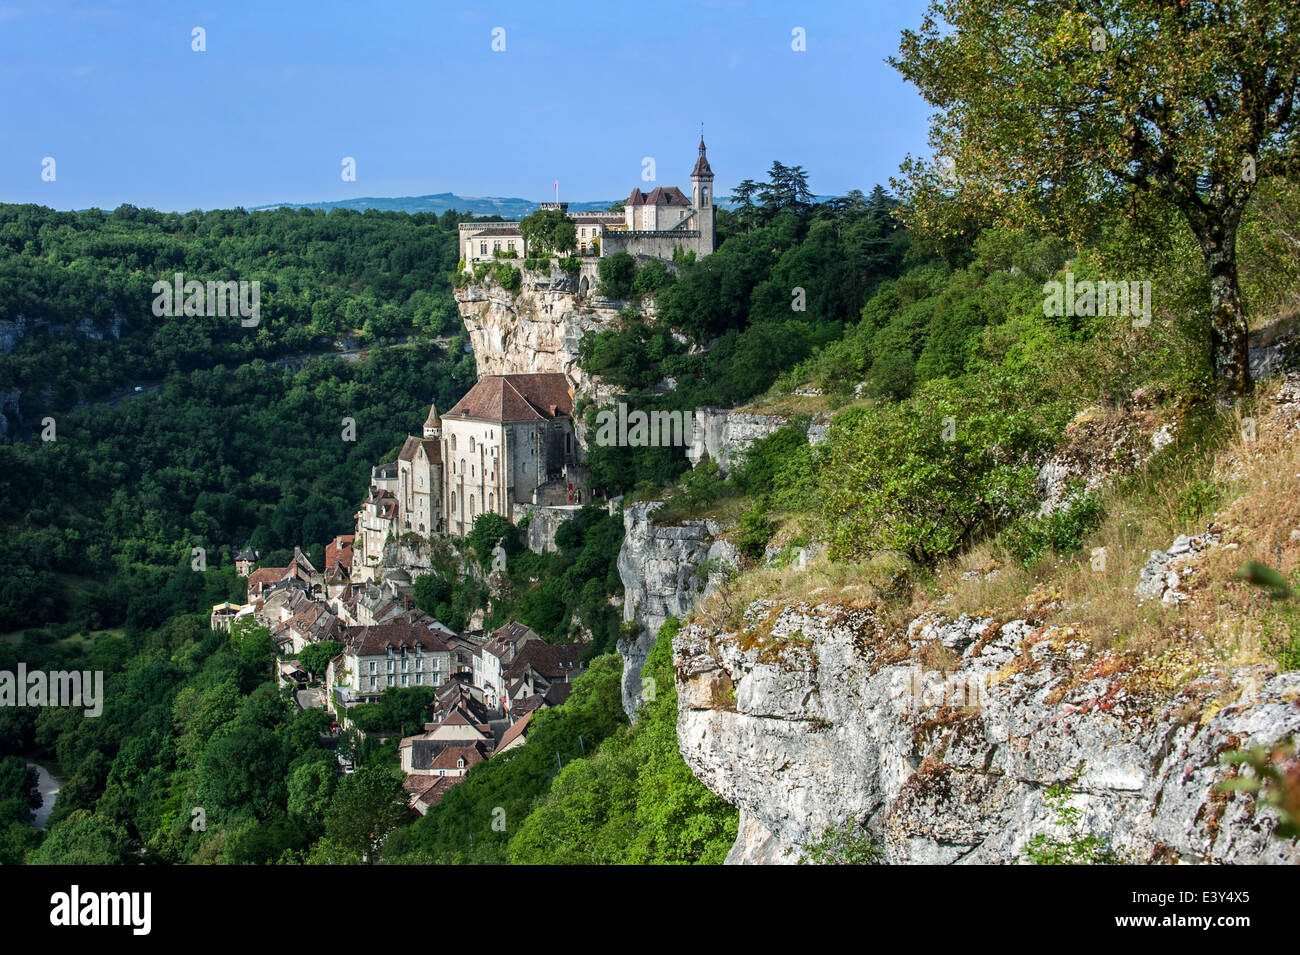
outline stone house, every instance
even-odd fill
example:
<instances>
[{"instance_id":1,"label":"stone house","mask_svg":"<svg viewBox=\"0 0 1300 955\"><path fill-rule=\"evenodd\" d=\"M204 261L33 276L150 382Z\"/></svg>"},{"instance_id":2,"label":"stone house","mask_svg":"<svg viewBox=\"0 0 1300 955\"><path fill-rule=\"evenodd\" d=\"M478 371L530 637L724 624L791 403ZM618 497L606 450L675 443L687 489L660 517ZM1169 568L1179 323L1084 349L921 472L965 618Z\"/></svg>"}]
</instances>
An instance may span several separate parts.
<instances>
[{"instance_id":1,"label":"stone house","mask_svg":"<svg viewBox=\"0 0 1300 955\"><path fill-rule=\"evenodd\" d=\"M450 672L450 653L439 634L427 628L403 622L345 628L341 632L345 650L331 663L327 677L329 686L346 688L349 702L374 701L386 689L394 687L427 686L438 687L446 681Z\"/></svg>"},{"instance_id":2,"label":"stone house","mask_svg":"<svg viewBox=\"0 0 1300 955\"><path fill-rule=\"evenodd\" d=\"M413 532L423 535L442 531L442 491L441 422L435 406L431 405L420 437L408 436L398 457L398 479L397 496L403 534Z\"/></svg>"}]
</instances>

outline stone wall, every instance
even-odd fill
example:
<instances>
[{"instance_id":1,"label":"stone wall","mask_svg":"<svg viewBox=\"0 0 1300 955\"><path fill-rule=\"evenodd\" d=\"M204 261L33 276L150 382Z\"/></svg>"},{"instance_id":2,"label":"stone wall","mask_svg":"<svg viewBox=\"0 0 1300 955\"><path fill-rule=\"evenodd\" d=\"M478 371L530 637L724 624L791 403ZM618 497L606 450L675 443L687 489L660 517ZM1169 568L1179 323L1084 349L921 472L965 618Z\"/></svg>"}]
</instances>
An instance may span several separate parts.
<instances>
[{"instance_id":1,"label":"stone wall","mask_svg":"<svg viewBox=\"0 0 1300 955\"><path fill-rule=\"evenodd\" d=\"M537 553L556 551L555 532L563 522L574 517L581 508L581 504L544 505L514 504L512 508L511 521L518 526L527 518L528 522L523 541L527 548Z\"/></svg>"},{"instance_id":2,"label":"stone wall","mask_svg":"<svg viewBox=\"0 0 1300 955\"><path fill-rule=\"evenodd\" d=\"M602 238L601 254L605 257L623 251L636 256L644 256L671 261L675 249L680 246L684 251L695 251L698 256L702 254L700 248L700 231L675 230L667 232L633 231L608 231Z\"/></svg>"}]
</instances>

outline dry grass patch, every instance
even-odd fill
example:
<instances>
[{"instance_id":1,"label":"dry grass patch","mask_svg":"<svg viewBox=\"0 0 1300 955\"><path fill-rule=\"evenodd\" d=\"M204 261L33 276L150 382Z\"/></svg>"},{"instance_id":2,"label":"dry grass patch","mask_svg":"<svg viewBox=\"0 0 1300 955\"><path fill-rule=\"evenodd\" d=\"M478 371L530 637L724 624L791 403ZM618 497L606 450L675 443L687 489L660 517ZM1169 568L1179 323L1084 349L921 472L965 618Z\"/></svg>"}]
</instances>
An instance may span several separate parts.
<instances>
[{"instance_id":1,"label":"dry grass patch","mask_svg":"<svg viewBox=\"0 0 1300 955\"><path fill-rule=\"evenodd\" d=\"M836 414L849 408L869 405L879 400L872 398L855 398L848 400L838 396L818 395L797 395L792 393L785 395L773 395L763 396L735 409L736 412L748 414L765 414L789 417L806 414L816 415L823 414Z\"/></svg>"}]
</instances>

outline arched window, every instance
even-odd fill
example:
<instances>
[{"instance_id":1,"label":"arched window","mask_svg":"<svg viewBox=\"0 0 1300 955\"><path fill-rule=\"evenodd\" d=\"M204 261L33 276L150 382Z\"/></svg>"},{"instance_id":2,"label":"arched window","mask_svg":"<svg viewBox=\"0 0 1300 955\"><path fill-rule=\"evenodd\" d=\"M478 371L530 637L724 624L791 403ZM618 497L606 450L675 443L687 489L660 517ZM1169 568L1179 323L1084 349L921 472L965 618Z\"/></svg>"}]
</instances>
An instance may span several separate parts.
<instances>
[{"instance_id":1,"label":"arched window","mask_svg":"<svg viewBox=\"0 0 1300 955\"><path fill-rule=\"evenodd\" d=\"M456 436L453 434L450 439L451 443L451 450L454 452L457 448Z\"/></svg>"},{"instance_id":2,"label":"arched window","mask_svg":"<svg viewBox=\"0 0 1300 955\"><path fill-rule=\"evenodd\" d=\"M475 440L471 435L469 438L469 445L468 449L470 453L473 453L475 449Z\"/></svg>"},{"instance_id":3,"label":"arched window","mask_svg":"<svg viewBox=\"0 0 1300 955\"><path fill-rule=\"evenodd\" d=\"M453 514L456 512L457 503L456 498L456 494L454 491L450 493L450 509Z\"/></svg>"},{"instance_id":4,"label":"arched window","mask_svg":"<svg viewBox=\"0 0 1300 955\"><path fill-rule=\"evenodd\" d=\"M474 497L471 493L468 498L469 515L472 520L475 514L475 506Z\"/></svg>"},{"instance_id":5,"label":"arched window","mask_svg":"<svg viewBox=\"0 0 1300 955\"><path fill-rule=\"evenodd\" d=\"M489 511L495 511L494 492L489 492L488 497L488 503L487 507Z\"/></svg>"}]
</instances>

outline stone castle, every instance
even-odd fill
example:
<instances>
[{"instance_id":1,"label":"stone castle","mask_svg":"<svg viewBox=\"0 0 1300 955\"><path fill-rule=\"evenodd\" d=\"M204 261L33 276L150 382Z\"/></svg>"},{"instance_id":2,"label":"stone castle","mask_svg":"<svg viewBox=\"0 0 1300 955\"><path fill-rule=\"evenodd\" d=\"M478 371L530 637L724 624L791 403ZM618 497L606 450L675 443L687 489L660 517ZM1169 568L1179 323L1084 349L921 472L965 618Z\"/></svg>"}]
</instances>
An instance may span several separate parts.
<instances>
[{"instance_id":1,"label":"stone castle","mask_svg":"<svg viewBox=\"0 0 1300 955\"><path fill-rule=\"evenodd\" d=\"M714 175L707 160L705 142L701 139L696 163L691 173L691 196L689 200L676 186L655 188L649 192L633 189L620 212L590 213L569 213L567 203L544 203L541 208L558 208L572 219L577 235L575 252L580 256L600 258L624 251L635 256L671 260L676 249L702 257L715 251L715 232ZM517 221L460 224L459 239L464 268L470 272L477 263L495 261L500 256L528 258L528 251Z\"/></svg>"}]
</instances>

